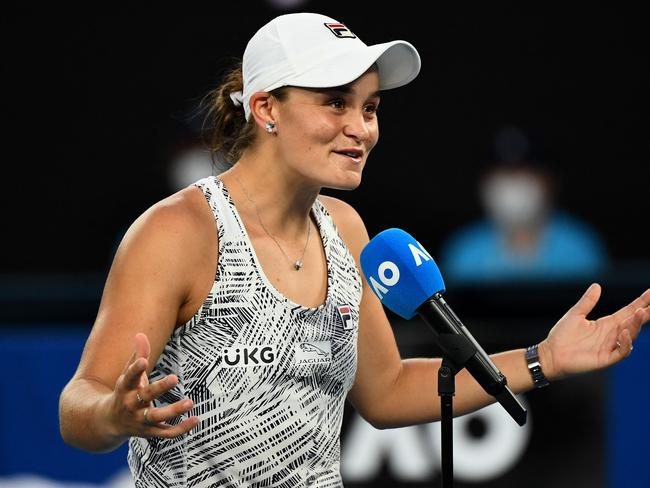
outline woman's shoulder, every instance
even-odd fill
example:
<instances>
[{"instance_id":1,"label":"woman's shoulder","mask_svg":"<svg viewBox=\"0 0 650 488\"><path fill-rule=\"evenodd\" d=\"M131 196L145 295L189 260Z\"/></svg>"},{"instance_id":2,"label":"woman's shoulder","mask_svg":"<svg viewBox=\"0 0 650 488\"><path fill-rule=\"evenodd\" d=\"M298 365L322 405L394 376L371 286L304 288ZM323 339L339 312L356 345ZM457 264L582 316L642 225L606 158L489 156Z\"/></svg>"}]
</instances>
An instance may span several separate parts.
<instances>
[{"instance_id":1,"label":"woman's shoulder","mask_svg":"<svg viewBox=\"0 0 650 488\"><path fill-rule=\"evenodd\" d=\"M168 196L152 205L138 217L134 223L146 228L154 234L164 233L172 236L180 237L207 230L209 224L214 222L209 206L201 189L195 186L188 186Z\"/></svg>"},{"instance_id":2,"label":"woman's shoulder","mask_svg":"<svg viewBox=\"0 0 650 488\"><path fill-rule=\"evenodd\" d=\"M191 185L153 204L138 217L131 225L124 236L118 250L118 255L130 251L139 251L134 254L145 259L163 255L168 256L172 254L177 256L175 260L191 259L201 252L207 240L215 238L216 233L213 215L201 189Z\"/></svg>"},{"instance_id":3,"label":"woman's shoulder","mask_svg":"<svg viewBox=\"0 0 650 488\"><path fill-rule=\"evenodd\" d=\"M146 324L154 334L154 329L160 332L158 344L161 348L171 329L167 330L165 323L171 327L181 323L195 312L211 285L214 272L209 265L216 260L216 248L211 247L217 237L213 220L211 229L207 219L211 219L209 205L200 201L203 197L200 189L186 188L153 204L136 218L125 233L113 257L103 294L97 323L123 324L131 323L139 317L146 317Z\"/></svg>"},{"instance_id":4,"label":"woman's shoulder","mask_svg":"<svg viewBox=\"0 0 650 488\"><path fill-rule=\"evenodd\" d=\"M319 194L318 199L325 208L339 228L351 226L357 228L359 224L363 224L362 218L353 206L344 201L334 197Z\"/></svg>"},{"instance_id":5,"label":"woman's shoulder","mask_svg":"<svg viewBox=\"0 0 650 488\"><path fill-rule=\"evenodd\" d=\"M332 218L341 236L350 249L358 253L369 240L368 234L362 218L353 206L342 200L329 196L319 195L318 199L325 208Z\"/></svg>"}]
</instances>

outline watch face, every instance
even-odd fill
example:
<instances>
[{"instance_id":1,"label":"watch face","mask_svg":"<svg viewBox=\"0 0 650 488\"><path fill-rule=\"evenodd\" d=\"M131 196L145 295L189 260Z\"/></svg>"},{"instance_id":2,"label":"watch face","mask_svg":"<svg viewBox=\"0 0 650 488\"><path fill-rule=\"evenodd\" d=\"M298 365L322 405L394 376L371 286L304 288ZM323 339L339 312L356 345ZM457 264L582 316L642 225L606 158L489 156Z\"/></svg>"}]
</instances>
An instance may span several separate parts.
<instances>
[{"instance_id":1,"label":"watch face","mask_svg":"<svg viewBox=\"0 0 650 488\"><path fill-rule=\"evenodd\" d=\"M533 345L535 346L529 346L526 351L526 358L529 363L536 361L538 358L537 345Z\"/></svg>"}]
</instances>

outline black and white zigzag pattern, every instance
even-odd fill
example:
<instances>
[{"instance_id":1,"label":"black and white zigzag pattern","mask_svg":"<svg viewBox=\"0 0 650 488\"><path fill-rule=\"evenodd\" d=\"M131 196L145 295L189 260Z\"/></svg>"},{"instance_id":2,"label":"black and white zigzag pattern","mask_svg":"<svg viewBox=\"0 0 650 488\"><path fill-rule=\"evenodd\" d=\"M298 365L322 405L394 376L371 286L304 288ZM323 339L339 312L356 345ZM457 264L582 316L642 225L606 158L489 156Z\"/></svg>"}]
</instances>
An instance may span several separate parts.
<instances>
[{"instance_id":1,"label":"black and white zigzag pattern","mask_svg":"<svg viewBox=\"0 0 650 488\"><path fill-rule=\"evenodd\" d=\"M215 177L206 177L194 183L203 191L216 218L219 242L219 257L214 284L202 307L192 319L176 331L166 346L151 376L151 381L172 373L180 377L178 386L158 401L162 406L188 396L196 404L191 414L200 416L201 422L190 434L171 440L156 438L130 438L128 459L137 487L294 487L299 486L342 487L339 471L340 450L339 439L346 394L354 382L361 280L354 261L325 208L317 199L312 211L318 225L328 263L328 292L326 302L319 307L309 308L293 303L277 291L264 276L242 222L223 183ZM179 416L172 423L183 421Z\"/></svg>"}]
</instances>

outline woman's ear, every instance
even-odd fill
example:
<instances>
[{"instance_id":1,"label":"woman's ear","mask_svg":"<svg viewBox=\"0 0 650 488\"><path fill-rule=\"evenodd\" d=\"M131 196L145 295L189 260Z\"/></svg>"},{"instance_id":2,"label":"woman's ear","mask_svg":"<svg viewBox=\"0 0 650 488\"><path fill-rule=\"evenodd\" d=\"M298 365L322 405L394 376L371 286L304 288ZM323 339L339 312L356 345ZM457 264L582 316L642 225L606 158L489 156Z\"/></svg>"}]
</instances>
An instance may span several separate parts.
<instances>
[{"instance_id":1,"label":"woman's ear","mask_svg":"<svg viewBox=\"0 0 650 488\"><path fill-rule=\"evenodd\" d=\"M260 129L269 132L269 126L275 126L274 107L277 102L277 99L267 92L257 92L250 96L250 104L251 116L254 117L256 123Z\"/></svg>"}]
</instances>

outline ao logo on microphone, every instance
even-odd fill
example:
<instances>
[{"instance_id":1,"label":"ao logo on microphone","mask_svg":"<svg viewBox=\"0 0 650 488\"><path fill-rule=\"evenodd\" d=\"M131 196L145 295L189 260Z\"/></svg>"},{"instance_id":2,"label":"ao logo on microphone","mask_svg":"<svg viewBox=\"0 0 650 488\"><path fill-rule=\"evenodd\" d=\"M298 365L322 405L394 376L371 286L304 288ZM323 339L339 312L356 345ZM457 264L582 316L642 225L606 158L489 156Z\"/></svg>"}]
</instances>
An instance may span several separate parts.
<instances>
[{"instance_id":1,"label":"ao logo on microphone","mask_svg":"<svg viewBox=\"0 0 650 488\"><path fill-rule=\"evenodd\" d=\"M380 300L389 292L389 287L395 286L400 281L400 271L398 266L392 261L384 261L379 266L377 271L378 281L371 275L369 281L371 287ZM422 266L423 261L428 261L433 259L424 249L420 243L416 241L416 245L408 243L410 254L413 258L416 267Z\"/></svg>"}]
</instances>

